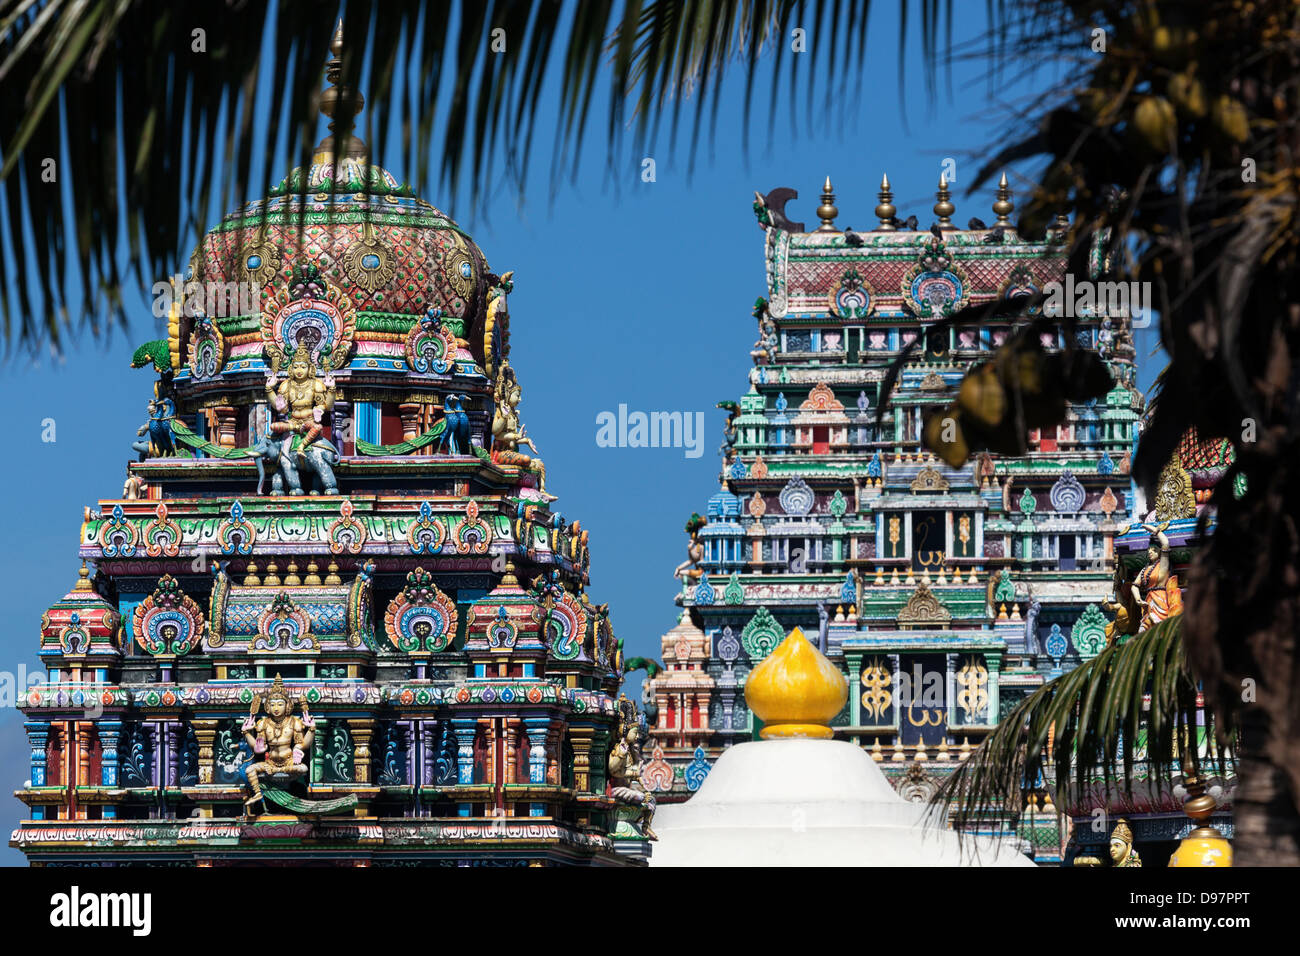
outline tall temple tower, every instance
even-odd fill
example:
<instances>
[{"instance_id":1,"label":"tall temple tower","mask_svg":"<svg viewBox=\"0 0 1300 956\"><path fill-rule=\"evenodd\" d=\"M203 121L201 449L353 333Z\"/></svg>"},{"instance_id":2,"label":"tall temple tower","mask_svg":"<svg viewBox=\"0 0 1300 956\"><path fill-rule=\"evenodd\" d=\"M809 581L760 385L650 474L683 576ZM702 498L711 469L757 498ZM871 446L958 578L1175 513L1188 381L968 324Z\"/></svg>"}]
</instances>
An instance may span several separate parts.
<instances>
[{"instance_id":1,"label":"tall temple tower","mask_svg":"<svg viewBox=\"0 0 1300 956\"><path fill-rule=\"evenodd\" d=\"M716 756L733 743L754 739L760 727L742 695L746 675L796 627L803 629L848 676L849 702L832 723L836 736L867 748L905 796L924 799L1018 701L1049 678L1098 653L1105 644L1113 539L1134 501L1128 470L1140 409L1128 310L1084 309L1077 344L1101 354L1115 382L1104 399L1070 407L1065 425L1031 434L1030 453L1021 459L981 454L961 470L947 467L923 448L920 435L927 410L946 403L970 366L988 358L1010 333L1012 320L932 332L932 324L964 306L1032 294L1064 279L1066 222L1058 219L1042 241L1020 237L1012 223L1013 201L1004 175L998 190L992 227L955 228L947 183L941 178L931 231L899 220L887 177L881 183L875 230L839 229L833 187L827 178L813 229L786 217L795 190L776 189L753 204L763 235L768 293L754 307L759 329L748 390L728 410L720 487L688 525L690 555L680 567L679 622L661 638L665 671L644 686L654 748L644 776L662 803L685 799L700 786ZM903 371L878 428L875 421L884 379L901 348L922 339ZM1060 856L1054 822L1036 849L1042 860ZM1064 344L1048 333L1042 343L1051 352Z\"/></svg>"},{"instance_id":2,"label":"tall temple tower","mask_svg":"<svg viewBox=\"0 0 1300 956\"><path fill-rule=\"evenodd\" d=\"M321 108L334 120L310 167L295 169L269 196L225 217L194 252L185 301L172 308L168 337L141 347L134 362L159 374L122 493L88 510L80 535L81 572L74 588L43 616L39 649L51 682L31 689L24 703L32 778L18 796L31 810L11 839L33 865L295 863L431 865L644 862L653 803L635 779L642 717L619 692L625 664L605 605L590 600L587 533L555 509L543 466L518 419L521 389L509 362L511 273L493 274L482 251L456 223L374 164L351 128L362 98L339 84L339 35Z\"/></svg>"}]
</instances>

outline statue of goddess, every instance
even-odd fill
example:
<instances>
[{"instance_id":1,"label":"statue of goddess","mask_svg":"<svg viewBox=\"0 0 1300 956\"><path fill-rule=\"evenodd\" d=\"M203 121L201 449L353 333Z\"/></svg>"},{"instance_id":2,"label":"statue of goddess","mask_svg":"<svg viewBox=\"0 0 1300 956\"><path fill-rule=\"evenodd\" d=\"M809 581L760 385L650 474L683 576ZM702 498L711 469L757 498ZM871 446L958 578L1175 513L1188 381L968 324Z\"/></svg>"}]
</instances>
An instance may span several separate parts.
<instances>
[{"instance_id":1,"label":"statue of goddess","mask_svg":"<svg viewBox=\"0 0 1300 956\"><path fill-rule=\"evenodd\" d=\"M1177 576L1171 573L1168 539L1163 532L1163 526L1143 525L1152 535L1147 554L1147 563L1137 575L1131 588L1136 604L1143 609L1138 631L1142 631L1155 624L1182 612L1182 598Z\"/></svg>"},{"instance_id":2,"label":"statue of goddess","mask_svg":"<svg viewBox=\"0 0 1300 956\"><path fill-rule=\"evenodd\" d=\"M255 696L242 729L255 757L262 757L243 768L252 794L244 802L249 811L263 800L259 774L305 776L309 769L304 759L314 740L314 720L310 715L306 701L302 701L302 718L293 715L294 702L285 689L281 677L277 674L271 689L264 695ZM264 705L267 715L259 717L258 712Z\"/></svg>"}]
</instances>

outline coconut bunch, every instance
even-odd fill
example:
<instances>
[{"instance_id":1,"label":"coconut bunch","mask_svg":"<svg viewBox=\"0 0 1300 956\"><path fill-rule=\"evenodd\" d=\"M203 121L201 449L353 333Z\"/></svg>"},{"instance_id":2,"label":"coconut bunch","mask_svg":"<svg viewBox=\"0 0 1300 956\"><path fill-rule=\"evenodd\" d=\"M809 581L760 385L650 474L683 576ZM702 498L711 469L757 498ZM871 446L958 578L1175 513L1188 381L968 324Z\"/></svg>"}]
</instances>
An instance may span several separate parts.
<instances>
[{"instance_id":1,"label":"coconut bunch","mask_svg":"<svg viewBox=\"0 0 1300 956\"><path fill-rule=\"evenodd\" d=\"M954 469L962 466L975 451L988 451L1007 456L1023 456L1028 450L1028 431L1054 426L1065 419L1067 405L1101 397L1112 387L1113 381L1103 361L1094 353L1077 349L1048 353L1028 329L997 352L993 358L972 368L960 385L955 401L928 414L923 431L923 444Z\"/></svg>"}]
</instances>

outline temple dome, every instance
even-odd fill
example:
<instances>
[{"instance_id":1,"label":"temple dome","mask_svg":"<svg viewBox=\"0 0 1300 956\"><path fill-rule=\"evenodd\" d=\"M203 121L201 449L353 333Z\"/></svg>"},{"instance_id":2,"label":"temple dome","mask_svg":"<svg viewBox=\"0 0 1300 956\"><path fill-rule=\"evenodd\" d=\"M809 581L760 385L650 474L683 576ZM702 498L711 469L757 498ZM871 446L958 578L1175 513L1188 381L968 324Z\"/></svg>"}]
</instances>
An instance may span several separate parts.
<instances>
[{"instance_id":1,"label":"temple dome","mask_svg":"<svg viewBox=\"0 0 1300 956\"><path fill-rule=\"evenodd\" d=\"M356 92L332 86L322 94L322 111L334 120L308 166L295 168L266 195L232 212L204 236L190 259L185 315L174 309L169 328L169 355L178 380L207 381L226 373L266 372L265 345L287 356L303 343L319 354L318 363L325 371L425 373L473 372L475 364L491 375L494 350L505 354L508 346L489 324L489 303L507 282L492 274L482 250L454 220L368 158L366 145L352 133L352 123L363 102ZM440 343L409 341L431 310L446 331L446 356ZM423 348L439 361L435 370L415 360ZM337 60L326 74L337 83ZM189 304L196 290L201 296L197 310ZM195 312L215 321L206 325L194 317Z\"/></svg>"},{"instance_id":2,"label":"temple dome","mask_svg":"<svg viewBox=\"0 0 1300 956\"><path fill-rule=\"evenodd\" d=\"M41 655L71 657L88 654L120 656L117 640L118 627L121 619L117 609L92 587L87 568L83 565L80 570L77 583L65 597L51 605L42 617L41 634Z\"/></svg>"}]
</instances>

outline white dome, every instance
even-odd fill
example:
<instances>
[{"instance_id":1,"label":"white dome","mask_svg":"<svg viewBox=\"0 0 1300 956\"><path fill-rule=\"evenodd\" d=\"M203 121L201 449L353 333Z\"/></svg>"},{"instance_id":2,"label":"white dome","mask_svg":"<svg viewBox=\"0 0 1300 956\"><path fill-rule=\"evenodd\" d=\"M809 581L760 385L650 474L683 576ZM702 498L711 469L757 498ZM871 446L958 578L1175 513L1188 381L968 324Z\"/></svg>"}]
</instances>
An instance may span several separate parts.
<instances>
[{"instance_id":1,"label":"white dome","mask_svg":"<svg viewBox=\"0 0 1300 956\"><path fill-rule=\"evenodd\" d=\"M1034 866L1007 841L959 836L926 819L927 805L908 802L898 795L869 754L850 742L812 739L776 739L738 744L723 752L698 791L687 803L659 807L652 823L660 839L654 844L651 866Z\"/></svg>"}]
</instances>

